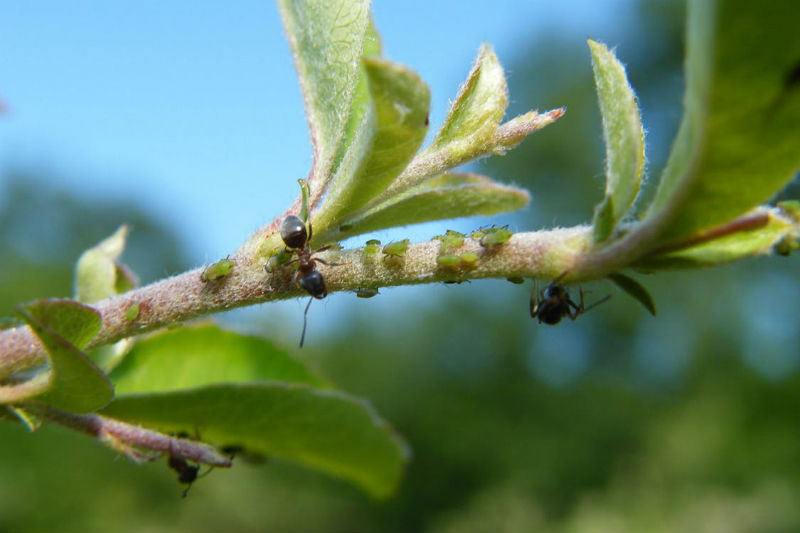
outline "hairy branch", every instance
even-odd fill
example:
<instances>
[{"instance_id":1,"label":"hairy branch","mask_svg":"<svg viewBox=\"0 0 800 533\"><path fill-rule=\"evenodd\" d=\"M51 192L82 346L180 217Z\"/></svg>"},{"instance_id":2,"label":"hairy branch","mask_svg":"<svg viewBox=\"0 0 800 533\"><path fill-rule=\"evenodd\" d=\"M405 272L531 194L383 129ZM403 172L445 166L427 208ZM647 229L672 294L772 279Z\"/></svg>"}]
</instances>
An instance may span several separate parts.
<instances>
[{"instance_id":1,"label":"hairy branch","mask_svg":"<svg viewBox=\"0 0 800 533\"><path fill-rule=\"evenodd\" d=\"M99 415L93 414L76 415L52 407L32 403L24 405L27 411L43 419L96 437L117 451L138 462L152 458L138 451L137 448L163 453L200 463L221 467L231 467L231 460L217 452L214 448L202 442L173 437L165 434L135 426Z\"/></svg>"},{"instance_id":2,"label":"hairy branch","mask_svg":"<svg viewBox=\"0 0 800 533\"><path fill-rule=\"evenodd\" d=\"M578 258L588 250L592 231L589 226L514 234L509 242L494 248L484 248L475 240L467 239L463 246L448 251L455 254L470 252L478 254L481 259L471 268L447 268L436 264L441 242L431 241L410 245L404 256L366 255L362 249L325 252L319 256L330 262L343 263L339 266L319 266L330 292L349 291L358 289L488 278L531 277L551 279L567 271L571 280L603 277L608 272L579 272L575 270ZM264 272L265 260L244 247L230 258L237 264L230 275L217 281L205 283L200 280L202 267L93 304L102 315L102 329L87 348L93 348L189 319L248 305L303 296L304 292L292 283L293 267L283 267L272 273ZM0 381L26 369L47 363L42 346L31 330L26 326L0 332ZM135 303L140 304L136 320L128 320L126 310Z\"/></svg>"}]
</instances>

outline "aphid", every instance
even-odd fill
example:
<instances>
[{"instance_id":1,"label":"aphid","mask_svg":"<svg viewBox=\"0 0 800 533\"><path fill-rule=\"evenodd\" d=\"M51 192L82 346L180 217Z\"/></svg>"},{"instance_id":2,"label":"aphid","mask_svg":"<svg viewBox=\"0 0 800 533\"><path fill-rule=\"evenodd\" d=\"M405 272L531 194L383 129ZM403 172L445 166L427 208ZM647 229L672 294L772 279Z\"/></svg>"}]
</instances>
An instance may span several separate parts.
<instances>
[{"instance_id":1,"label":"aphid","mask_svg":"<svg viewBox=\"0 0 800 533\"><path fill-rule=\"evenodd\" d=\"M235 264L231 259L226 258L218 261L208 266L203 272L200 277L201 281L205 283L212 282L227 276L234 268Z\"/></svg>"},{"instance_id":2,"label":"aphid","mask_svg":"<svg viewBox=\"0 0 800 533\"><path fill-rule=\"evenodd\" d=\"M139 315L140 309L140 302L133 302L126 310L125 314L128 321L133 321L137 319Z\"/></svg>"},{"instance_id":3,"label":"aphid","mask_svg":"<svg viewBox=\"0 0 800 533\"><path fill-rule=\"evenodd\" d=\"M385 255L389 256L402 257L407 251L410 240L408 239L402 239L404 240L392 242L384 246L382 251Z\"/></svg>"},{"instance_id":4,"label":"aphid","mask_svg":"<svg viewBox=\"0 0 800 533\"><path fill-rule=\"evenodd\" d=\"M319 252L330 249L333 245L327 245L312 252L308 246L312 238L312 228L310 222L307 226L298 216L290 215L281 222L280 234L288 251L295 254L297 258L285 264L288 265L297 262L298 266L293 276L292 281L311 295L310 299L304 311L304 323L299 347L303 346L307 323L307 313L313 299L324 299L327 295L327 289L323 275L315 269L317 262L330 266L338 266L338 263L329 263L322 259L312 256Z\"/></svg>"},{"instance_id":5,"label":"aphid","mask_svg":"<svg viewBox=\"0 0 800 533\"><path fill-rule=\"evenodd\" d=\"M371 298L379 294L378 288L359 288L354 291L358 298Z\"/></svg>"},{"instance_id":6,"label":"aphid","mask_svg":"<svg viewBox=\"0 0 800 533\"><path fill-rule=\"evenodd\" d=\"M467 267L471 267L475 266L478 262L480 258L478 255L472 252L466 252L461 254L460 258L463 265Z\"/></svg>"},{"instance_id":7,"label":"aphid","mask_svg":"<svg viewBox=\"0 0 800 533\"><path fill-rule=\"evenodd\" d=\"M369 239L366 243L363 251L365 255L374 255L381 251L381 241L376 239Z\"/></svg>"},{"instance_id":8,"label":"aphid","mask_svg":"<svg viewBox=\"0 0 800 533\"><path fill-rule=\"evenodd\" d=\"M506 228L493 227L482 230L482 234L479 239L480 245L486 248L493 248L502 244L503 244L509 240L513 234L511 231Z\"/></svg>"},{"instance_id":9,"label":"aphid","mask_svg":"<svg viewBox=\"0 0 800 533\"><path fill-rule=\"evenodd\" d=\"M442 238L442 250L443 252L450 248L459 247L463 245L465 239L465 235L459 232L451 230L447 230L446 234Z\"/></svg>"},{"instance_id":10,"label":"aphid","mask_svg":"<svg viewBox=\"0 0 800 533\"><path fill-rule=\"evenodd\" d=\"M457 255L453 254L445 254L437 256L437 264L443 267L450 268L454 268L458 266L461 262L461 258Z\"/></svg>"},{"instance_id":11,"label":"aphid","mask_svg":"<svg viewBox=\"0 0 800 533\"><path fill-rule=\"evenodd\" d=\"M575 303L570 297L568 289L558 282L566 275L566 272L559 276L543 290L539 291L538 284L534 284L534 289L530 301L530 313L533 318L537 318L539 323L545 323L551 325L557 324L566 316L573 320L609 299L611 294L585 308L584 301L584 291L579 287L580 299L579 303Z\"/></svg>"}]
</instances>

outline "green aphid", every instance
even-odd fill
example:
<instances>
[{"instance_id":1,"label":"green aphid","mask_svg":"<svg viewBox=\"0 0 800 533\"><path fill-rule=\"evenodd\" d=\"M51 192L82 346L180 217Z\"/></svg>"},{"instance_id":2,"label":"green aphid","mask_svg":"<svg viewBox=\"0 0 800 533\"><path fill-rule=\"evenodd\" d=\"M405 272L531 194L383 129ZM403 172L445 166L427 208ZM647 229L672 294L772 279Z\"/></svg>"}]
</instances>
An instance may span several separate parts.
<instances>
[{"instance_id":1,"label":"green aphid","mask_svg":"<svg viewBox=\"0 0 800 533\"><path fill-rule=\"evenodd\" d=\"M284 264L288 263L292 259L293 254L284 248L277 248L274 252L270 257L267 263L266 268L267 272L273 272L277 269Z\"/></svg>"},{"instance_id":2,"label":"green aphid","mask_svg":"<svg viewBox=\"0 0 800 533\"><path fill-rule=\"evenodd\" d=\"M139 302L134 302L126 309L125 314L127 321L133 321L137 319L139 315L140 307Z\"/></svg>"},{"instance_id":3,"label":"green aphid","mask_svg":"<svg viewBox=\"0 0 800 533\"><path fill-rule=\"evenodd\" d=\"M480 230L473 231L470 235L471 238L475 240L479 240L483 237L485 233L482 229L478 229Z\"/></svg>"},{"instance_id":4,"label":"green aphid","mask_svg":"<svg viewBox=\"0 0 800 533\"><path fill-rule=\"evenodd\" d=\"M218 280L230 274L235 265L234 261L227 258L225 258L210 265L204 270L200 277L201 281L205 283Z\"/></svg>"},{"instance_id":5,"label":"green aphid","mask_svg":"<svg viewBox=\"0 0 800 533\"><path fill-rule=\"evenodd\" d=\"M506 280L514 284L523 284L525 281L523 277L515 276L516 277L510 277Z\"/></svg>"},{"instance_id":6,"label":"green aphid","mask_svg":"<svg viewBox=\"0 0 800 533\"><path fill-rule=\"evenodd\" d=\"M358 298L371 298L379 294L378 288L359 288L354 291Z\"/></svg>"},{"instance_id":7,"label":"green aphid","mask_svg":"<svg viewBox=\"0 0 800 533\"><path fill-rule=\"evenodd\" d=\"M383 247L383 253L388 256L402 257L406 252L408 248L410 241L409 239L402 239L404 240L389 243Z\"/></svg>"},{"instance_id":8,"label":"green aphid","mask_svg":"<svg viewBox=\"0 0 800 533\"><path fill-rule=\"evenodd\" d=\"M369 255L374 255L380 252L381 248L381 241L376 239L371 239L366 242L364 249L364 254Z\"/></svg>"},{"instance_id":9,"label":"green aphid","mask_svg":"<svg viewBox=\"0 0 800 533\"><path fill-rule=\"evenodd\" d=\"M466 236L462 233L451 230L447 230L447 231L443 239L443 244L451 248L460 247L464 242Z\"/></svg>"},{"instance_id":10,"label":"green aphid","mask_svg":"<svg viewBox=\"0 0 800 533\"><path fill-rule=\"evenodd\" d=\"M452 268L459 266L461 262L461 258L457 255L453 254L444 254L437 257L437 264L443 267Z\"/></svg>"},{"instance_id":11,"label":"green aphid","mask_svg":"<svg viewBox=\"0 0 800 533\"><path fill-rule=\"evenodd\" d=\"M496 247L503 244L509 240L513 234L511 231L506 228L498 228L494 227L492 228L484 229L483 234L479 239L481 246L488 248Z\"/></svg>"},{"instance_id":12,"label":"green aphid","mask_svg":"<svg viewBox=\"0 0 800 533\"><path fill-rule=\"evenodd\" d=\"M462 254L461 253L460 258L463 265L469 267L474 267L478 262L480 258L478 254L471 252L466 252Z\"/></svg>"}]
</instances>

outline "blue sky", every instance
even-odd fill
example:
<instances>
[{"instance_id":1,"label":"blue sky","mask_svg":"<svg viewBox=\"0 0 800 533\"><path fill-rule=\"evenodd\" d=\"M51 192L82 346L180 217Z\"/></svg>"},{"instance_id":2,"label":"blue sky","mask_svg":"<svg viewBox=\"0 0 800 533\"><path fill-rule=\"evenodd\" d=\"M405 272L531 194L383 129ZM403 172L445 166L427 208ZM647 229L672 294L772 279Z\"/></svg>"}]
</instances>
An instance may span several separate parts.
<instances>
[{"instance_id":1,"label":"blue sky","mask_svg":"<svg viewBox=\"0 0 800 533\"><path fill-rule=\"evenodd\" d=\"M54 171L63 186L82 196L133 199L179 232L197 263L229 254L255 229L283 210L297 192L296 179L308 174L310 151L300 92L276 7L271 1L203 2L80 2L34 1L5 5L0 24L0 94L10 111L0 122L0 167L23 166ZM493 44L501 61L509 64L518 59L516 46L548 28L576 34L576 38L602 38L623 23L628 1L533 2L520 0L395 2L376 0L373 9L387 56L415 68L432 87L432 126L441 122L482 41ZM512 95L512 99L537 107L536 95Z\"/></svg>"},{"instance_id":2,"label":"blue sky","mask_svg":"<svg viewBox=\"0 0 800 533\"><path fill-rule=\"evenodd\" d=\"M270 1L211 2L109 1L60 2L52 0L5 4L0 22L0 95L10 110L0 121L0 180L4 179L2 169L17 167L39 169L58 178L57 186L99 201L123 198L137 203L180 235L195 266L222 258L236 249L254 230L282 212L298 193L296 179L308 175L311 155L301 96L276 5ZM492 43L502 63L509 65L522 60L518 46L545 32L558 31L581 41L589 36L613 44L624 23L631 0L526 1L516 0L471 1L457 0L374 1L373 10L387 57L416 69L432 88L431 130L441 123L482 42ZM259 306L248 315L269 324L273 334L294 346L302 323L303 300ZM436 292L449 289L410 287L368 301L376 315L402 317L393 312L407 304L417 309L436 302ZM366 304L345 294L311 307L309 336L312 343L319 329L335 328L335 317L347 317L349 308ZM403 235L419 241L443 231L443 225L403 230ZM486 282L461 289L503 294L508 284ZM534 94L511 94L512 101L535 109L541 106ZM471 220L460 225L450 222L447 226L466 231L484 222ZM515 291L525 309L525 291ZM586 68L591 68L587 49Z\"/></svg>"}]
</instances>

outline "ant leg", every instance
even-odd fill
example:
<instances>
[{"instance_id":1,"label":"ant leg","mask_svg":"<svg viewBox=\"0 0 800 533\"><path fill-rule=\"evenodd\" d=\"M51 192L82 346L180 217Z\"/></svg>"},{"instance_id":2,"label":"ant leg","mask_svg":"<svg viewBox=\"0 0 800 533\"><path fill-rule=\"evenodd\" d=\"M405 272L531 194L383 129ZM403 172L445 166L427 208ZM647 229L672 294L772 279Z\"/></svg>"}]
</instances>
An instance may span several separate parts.
<instances>
[{"instance_id":1,"label":"ant leg","mask_svg":"<svg viewBox=\"0 0 800 533\"><path fill-rule=\"evenodd\" d=\"M607 301L611 298L612 294L608 295L587 307L583 310L583 313L587 312L593 308Z\"/></svg>"},{"instance_id":2,"label":"ant leg","mask_svg":"<svg viewBox=\"0 0 800 533\"><path fill-rule=\"evenodd\" d=\"M302 348L304 344L304 340L306 332L307 322L307 314L310 306L314 299L315 298L311 297L305 309L304 314L304 320L302 332L299 347Z\"/></svg>"},{"instance_id":3,"label":"ant leg","mask_svg":"<svg viewBox=\"0 0 800 533\"><path fill-rule=\"evenodd\" d=\"M331 263L322 259L314 257L315 258L311 258L311 261L318 262L327 266L342 266L350 263Z\"/></svg>"}]
</instances>

